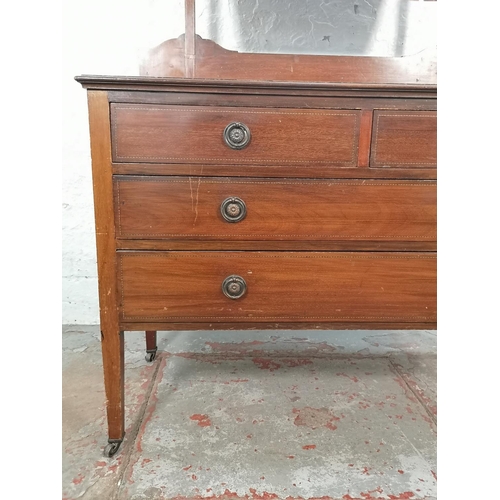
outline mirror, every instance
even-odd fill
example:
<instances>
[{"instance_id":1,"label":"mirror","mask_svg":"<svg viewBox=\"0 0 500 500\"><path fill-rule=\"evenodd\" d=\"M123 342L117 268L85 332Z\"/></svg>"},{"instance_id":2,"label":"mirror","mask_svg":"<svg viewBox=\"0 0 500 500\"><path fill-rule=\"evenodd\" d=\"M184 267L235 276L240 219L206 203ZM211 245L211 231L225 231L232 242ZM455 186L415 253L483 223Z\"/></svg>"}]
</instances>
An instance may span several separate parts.
<instances>
[{"instance_id":1,"label":"mirror","mask_svg":"<svg viewBox=\"0 0 500 500\"><path fill-rule=\"evenodd\" d=\"M210 0L196 0L196 33L204 38L212 40L226 49L246 53L302 54L392 57L410 56L425 50L436 51L436 32L437 2L425 0Z\"/></svg>"}]
</instances>

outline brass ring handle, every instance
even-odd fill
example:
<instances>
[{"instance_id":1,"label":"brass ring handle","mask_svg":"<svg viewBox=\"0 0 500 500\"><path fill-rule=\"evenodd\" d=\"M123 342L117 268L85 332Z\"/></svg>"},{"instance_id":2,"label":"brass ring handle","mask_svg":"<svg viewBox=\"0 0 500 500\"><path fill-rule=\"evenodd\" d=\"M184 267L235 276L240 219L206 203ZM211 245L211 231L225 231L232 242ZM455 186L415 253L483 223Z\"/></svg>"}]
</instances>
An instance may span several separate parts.
<instances>
[{"instance_id":1,"label":"brass ring handle","mask_svg":"<svg viewBox=\"0 0 500 500\"><path fill-rule=\"evenodd\" d=\"M222 284L222 290L225 296L231 299L238 299L246 293L247 287L245 280L241 277L236 275L233 275L226 277Z\"/></svg>"},{"instance_id":2,"label":"brass ring handle","mask_svg":"<svg viewBox=\"0 0 500 500\"><path fill-rule=\"evenodd\" d=\"M233 149L238 150L245 148L249 143L251 138L251 134L249 128L245 124L238 122L233 122L227 125L223 133L223 137L226 145Z\"/></svg>"},{"instance_id":3,"label":"brass ring handle","mask_svg":"<svg viewBox=\"0 0 500 500\"><path fill-rule=\"evenodd\" d=\"M237 197L229 197L222 202L220 208L221 214L224 219L228 222L234 223L240 221L244 219L246 215L246 206L245 202L241 199Z\"/></svg>"}]
</instances>

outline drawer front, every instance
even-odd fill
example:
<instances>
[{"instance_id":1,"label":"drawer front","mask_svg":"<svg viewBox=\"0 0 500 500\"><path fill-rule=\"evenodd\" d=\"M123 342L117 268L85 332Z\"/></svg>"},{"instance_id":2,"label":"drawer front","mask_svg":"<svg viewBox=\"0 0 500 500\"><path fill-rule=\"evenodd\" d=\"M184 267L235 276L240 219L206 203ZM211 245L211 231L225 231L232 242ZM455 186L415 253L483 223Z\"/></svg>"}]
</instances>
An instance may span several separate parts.
<instances>
[{"instance_id":1,"label":"drawer front","mask_svg":"<svg viewBox=\"0 0 500 500\"><path fill-rule=\"evenodd\" d=\"M401 111L374 111L373 133L370 166L375 167L404 168L435 168L437 161L437 117L436 112L428 111L423 112Z\"/></svg>"},{"instance_id":2,"label":"drawer front","mask_svg":"<svg viewBox=\"0 0 500 500\"><path fill-rule=\"evenodd\" d=\"M419 253L263 252L123 252L118 254L119 291L121 298L120 312L121 320L133 322L155 321L228 322L304 321L323 322L436 322L436 259L433 253Z\"/></svg>"},{"instance_id":3,"label":"drawer front","mask_svg":"<svg viewBox=\"0 0 500 500\"><path fill-rule=\"evenodd\" d=\"M117 236L123 239L168 239L271 240L297 240L407 241L436 242L436 183L432 181L379 181L273 180L164 177L143 177L121 176L114 180Z\"/></svg>"},{"instance_id":4,"label":"drawer front","mask_svg":"<svg viewBox=\"0 0 500 500\"><path fill-rule=\"evenodd\" d=\"M111 103L112 142L113 162L177 163L233 165L250 164L325 165L345 167L356 167L357 160L360 111L254 108L169 106L165 105L143 105Z\"/></svg>"}]
</instances>

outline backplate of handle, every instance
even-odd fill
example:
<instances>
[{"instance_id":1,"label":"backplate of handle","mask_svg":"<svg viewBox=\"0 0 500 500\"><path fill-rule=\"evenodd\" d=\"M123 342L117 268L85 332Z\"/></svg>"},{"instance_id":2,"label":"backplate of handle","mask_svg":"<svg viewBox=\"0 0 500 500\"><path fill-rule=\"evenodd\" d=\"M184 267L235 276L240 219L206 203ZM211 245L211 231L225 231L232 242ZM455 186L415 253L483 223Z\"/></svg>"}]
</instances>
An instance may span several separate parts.
<instances>
[{"instance_id":1,"label":"backplate of handle","mask_svg":"<svg viewBox=\"0 0 500 500\"><path fill-rule=\"evenodd\" d=\"M232 149L239 150L245 148L249 144L251 137L250 129L244 124L239 122L233 122L227 125L223 133L223 137L226 144L228 146Z\"/></svg>"},{"instance_id":2,"label":"backplate of handle","mask_svg":"<svg viewBox=\"0 0 500 500\"><path fill-rule=\"evenodd\" d=\"M241 277L237 275L231 275L224 279L222 286L222 290L225 296L231 299L238 299L242 297L246 293L247 287L245 280Z\"/></svg>"},{"instance_id":3,"label":"backplate of handle","mask_svg":"<svg viewBox=\"0 0 500 500\"><path fill-rule=\"evenodd\" d=\"M221 214L224 219L228 222L234 223L240 221L244 219L247 211L245 202L241 199L237 197L229 197L222 202L220 208Z\"/></svg>"}]
</instances>

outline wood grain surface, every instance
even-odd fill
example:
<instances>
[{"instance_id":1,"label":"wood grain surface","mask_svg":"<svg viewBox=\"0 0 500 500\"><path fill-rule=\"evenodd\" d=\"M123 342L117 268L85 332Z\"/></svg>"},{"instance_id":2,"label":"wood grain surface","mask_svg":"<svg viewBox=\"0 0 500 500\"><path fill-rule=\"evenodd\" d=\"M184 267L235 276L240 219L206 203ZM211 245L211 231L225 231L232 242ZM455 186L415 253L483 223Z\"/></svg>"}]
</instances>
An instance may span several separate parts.
<instances>
[{"instance_id":1,"label":"wood grain surface","mask_svg":"<svg viewBox=\"0 0 500 500\"><path fill-rule=\"evenodd\" d=\"M109 439L122 439L125 431L124 422L124 338L119 326L118 315L117 282L116 276L117 264L114 216L110 142L110 126L108 98L105 91L89 91L88 95L94 203L96 236L101 340L105 387L107 402L107 414L109 434Z\"/></svg>"},{"instance_id":2,"label":"wood grain surface","mask_svg":"<svg viewBox=\"0 0 500 500\"><path fill-rule=\"evenodd\" d=\"M115 162L222 164L245 164L250 163L271 164L331 165L347 167L354 167L357 163L360 110L324 110L212 107L201 107L119 104L111 103L113 158ZM244 123L251 131L251 140L248 146L240 150L233 150L223 142L224 127L233 122Z\"/></svg>"},{"instance_id":3,"label":"wood grain surface","mask_svg":"<svg viewBox=\"0 0 500 500\"><path fill-rule=\"evenodd\" d=\"M404 83L436 84L436 57L432 50L426 50L412 56L403 57L331 56L325 55L240 53L224 49L215 42L196 36L196 56L193 77L199 78L284 81L331 82ZM141 66L140 75L159 77L180 77L187 76L185 69L185 44L191 41L182 34L179 38L168 40L151 50Z\"/></svg>"},{"instance_id":4,"label":"wood grain surface","mask_svg":"<svg viewBox=\"0 0 500 500\"><path fill-rule=\"evenodd\" d=\"M163 239L117 239L117 249L124 250L142 250L165 251L175 250L226 251L230 250L241 251L322 251L393 251L404 252L408 251L435 252L437 248L437 242L424 240L416 241L380 241L376 240L368 241L349 240L345 241L335 240L239 240L233 239L205 240L183 238L167 240Z\"/></svg>"},{"instance_id":5,"label":"wood grain surface","mask_svg":"<svg viewBox=\"0 0 500 500\"><path fill-rule=\"evenodd\" d=\"M141 239L239 240L366 241L413 241L436 242L436 183L432 181L369 181L293 180L258 180L254 179L115 176L115 216L118 238ZM238 223L227 222L222 216L220 208L223 201L231 197L238 197L246 204L247 216Z\"/></svg>"},{"instance_id":6,"label":"wood grain surface","mask_svg":"<svg viewBox=\"0 0 500 500\"><path fill-rule=\"evenodd\" d=\"M267 322L271 321L334 322L422 322L431 323L436 321L436 259L433 253L257 252L119 252L119 283L121 299L121 322L159 322L163 321L182 322ZM247 282L247 293L239 299L234 300L226 297L221 290L224 279L233 274L241 277Z\"/></svg>"},{"instance_id":7,"label":"wood grain surface","mask_svg":"<svg viewBox=\"0 0 500 500\"><path fill-rule=\"evenodd\" d=\"M379 330L436 330L437 322L425 322L377 321L367 322L350 320L346 322L332 321L324 321L320 322L314 321L303 321L243 322L239 321L219 322L173 322L169 321L155 322L138 322L120 321L121 327L127 331L142 331L148 328L154 328L159 331L176 331L182 334L192 331L207 331L230 330L235 332L233 339L237 341L246 337L246 330L332 330L331 336L336 336L335 330L358 330L362 329Z\"/></svg>"},{"instance_id":8,"label":"wood grain surface","mask_svg":"<svg viewBox=\"0 0 500 500\"><path fill-rule=\"evenodd\" d=\"M374 115L371 157L371 167L406 168L410 167L429 168L435 168L437 160L437 113L430 111L425 112L413 111L375 111Z\"/></svg>"}]
</instances>

